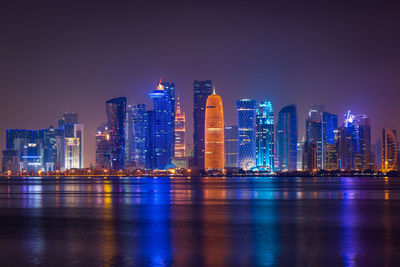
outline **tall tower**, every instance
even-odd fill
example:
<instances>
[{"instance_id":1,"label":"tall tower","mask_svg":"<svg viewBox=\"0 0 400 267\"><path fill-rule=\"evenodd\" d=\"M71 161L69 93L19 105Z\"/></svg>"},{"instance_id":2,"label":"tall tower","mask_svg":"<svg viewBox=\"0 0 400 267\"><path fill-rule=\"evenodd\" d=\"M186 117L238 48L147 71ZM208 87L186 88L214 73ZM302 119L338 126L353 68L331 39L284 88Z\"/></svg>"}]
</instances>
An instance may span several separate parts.
<instances>
[{"instance_id":1,"label":"tall tower","mask_svg":"<svg viewBox=\"0 0 400 267\"><path fill-rule=\"evenodd\" d=\"M126 97L119 97L107 101L106 104L107 121L107 125L110 135L110 168L113 170L123 170L125 167L125 128L126 106Z\"/></svg>"},{"instance_id":2,"label":"tall tower","mask_svg":"<svg viewBox=\"0 0 400 267\"><path fill-rule=\"evenodd\" d=\"M238 155L237 159L238 161L237 166L242 169L247 170L255 166L255 134L256 112L257 100L243 99L236 101L237 114L238 122Z\"/></svg>"},{"instance_id":3,"label":"tall tower","mask_svg":"<svg viewBox=\"0 0 400 267\"><path fill-rule=\"evenodd\" d=\"M185 157L185 151L186 147L185 138L185 113L181 111L179 95L177 98L177 102L175 118L175 157L180 158Z\"/></svg>"},{"instance_id":4,"label":"tall tower","mask_svg":"<svg viewBox=\"0 0 400 267\"><path fill-rule=\"evenodd\" d=\"M149 94L150 97L153 101L153 113L149 117L150 129L151 127L150 135L151 151L152 155L151 156L150 168L155 169L164 169L166 165L171 163L171 160L174 155L174 147L175 133L174 129L175 113L175 87L174 83L162 82L158 83L157 89Z\"/></svg>"},{"instance_id":5,"label":"tall tower","mask_svg":"<svg viewBox=\"0 0 400 267\"><path fill-rule=\"evenodd\" d=\"M211 80L202 81L194 80L194 107L193 112L194 132L193 136L194 148L194 168L199 169L204 169L204 154L205 144L204 142L205 132L204 128L205 124L205 116L206 102L208 97L213 93L212 84Z\"/></svg>"},{"instance_id":6,"label":"tall tower","mask_svg":"<svg viewBox=\"0 0 400 267\"><path fill-rule=\"evenodd\" d=\"M279 159L279 168L282 170L288 170L292 171L297 169L297 144L298 140L297 125L297 110L295 105L288 105L281 109L279 113L278 119L277 130L277 151Z\"/></svg>"},{"instance_id":7,"label":"tall tower","mask_svg":"<svg viewBox=\"0 0 400 267\"><path fill-rule=\"evenodd\" d=\"M221 97L215 93L215 89L213 93L207 98L205 116L205 161L204 170L220 170L224 169L225 160L224 145L224 125L223 106Z\"/></svg>"},{"instance_id":8,"label":"tall tower","mask_svg":"<svg viewBox=\"0 0 400 267\"><path fill-rule=\"evenodd\" d=\"M274 151L275 147L274 142L274 119L273 112L272 103L268 101L260 103L256 113L256 167L266 169L273 171L274 167Z\"/></svg>"}]
</instances>

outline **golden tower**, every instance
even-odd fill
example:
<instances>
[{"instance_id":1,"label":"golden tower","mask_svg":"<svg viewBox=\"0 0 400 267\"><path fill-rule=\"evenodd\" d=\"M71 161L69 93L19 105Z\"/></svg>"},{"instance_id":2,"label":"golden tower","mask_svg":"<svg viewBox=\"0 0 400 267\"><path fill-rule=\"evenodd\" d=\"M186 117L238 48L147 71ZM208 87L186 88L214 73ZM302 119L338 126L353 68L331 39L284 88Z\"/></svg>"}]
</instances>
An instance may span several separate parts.
<instances>
[{"instance_id":1,"label":"golden tower","mask_svg":"<svg viewBox=\"0 0 400 267\"><path fill-rule=\"evenodd\" d=\"M224 127L223 106L221 97L215 93L215 87L213 94L207 98L205 116L205 170L223 170L225 161L224 146Z\"/></svg>"}]
</instances>

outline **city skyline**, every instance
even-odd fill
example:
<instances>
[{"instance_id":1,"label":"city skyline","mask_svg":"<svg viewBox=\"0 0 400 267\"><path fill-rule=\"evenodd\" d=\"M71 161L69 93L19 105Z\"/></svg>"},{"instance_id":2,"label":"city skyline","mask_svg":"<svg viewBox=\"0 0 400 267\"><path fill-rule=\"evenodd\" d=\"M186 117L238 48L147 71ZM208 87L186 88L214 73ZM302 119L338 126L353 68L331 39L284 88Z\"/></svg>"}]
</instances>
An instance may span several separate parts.
<instances>
[{"instance_id":1,"label":"city skyline","mask_svg":"<svg viewBox=\"0 0 400 267\"><path fill-rule=\"evenodd\" d=\"M398 18L396 4L380 3L350 4L338 1L327 7L314 0L311 5L296 3L285 5L281 3L245 3L231 1L229 7L218 2L209 6L206 2L189 5L178 5L163 3L152 5L128 3L110 6L98 2L95 11L89 3L62 5L49 2L45 5L6 3L0 12L7 28L3 33L0 88L3 102L0 108L0 148L5 149L5 129L10 128L42 129L56 124L56 120L65 112L76 112L85 126L85 166L95 162L95 145L92 138L99 124L104 122L104 101L115 97L126 96L129 104L152 104L147 95L161 75L164 80L176 82L176 90L181 96L183 110L187 116L187 140L192 144L193 126L192 114L193 98L193 80L211 79L219 90L226 111L234 110L236 99L251 98L259 101L270 100L274 106L274 116L283 106L293 103L297 105L299 121L304 121L311 104L324 104L327 110L340 116L349 109L356 114L369 114L372 126L372 142L381 137L381 128L400 129L400 123L394 115L400 113L398 102L400 78L398 74L400 55L398 48L400 38L397 32ZM226 112L225 121L228 126L236 123L236 112ZM204 10L210 19L206 21L200 19ZM299 122L299 132L304 133L304 124Z\"/></svg>"}]
</instances>

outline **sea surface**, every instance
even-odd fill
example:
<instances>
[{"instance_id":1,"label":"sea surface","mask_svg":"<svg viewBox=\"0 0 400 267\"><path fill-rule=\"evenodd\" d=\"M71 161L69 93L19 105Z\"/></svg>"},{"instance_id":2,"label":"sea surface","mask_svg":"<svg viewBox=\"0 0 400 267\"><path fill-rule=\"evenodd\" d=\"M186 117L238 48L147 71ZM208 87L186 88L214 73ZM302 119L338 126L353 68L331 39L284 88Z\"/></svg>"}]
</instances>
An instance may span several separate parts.
<instances>
[{"instance_id":1,"label":"sea surface","mask_svg":"<svg viewBox=\"0 0 400 267\"><path fill-rule=\"evenodd\" d=\"M0 266L215 266L400 266L400 178L281 178L277 177L225 178L108 177L104 178L70 177L47 177L6 178L2 177L0 181Z\"/></svg>"}]
</instances>

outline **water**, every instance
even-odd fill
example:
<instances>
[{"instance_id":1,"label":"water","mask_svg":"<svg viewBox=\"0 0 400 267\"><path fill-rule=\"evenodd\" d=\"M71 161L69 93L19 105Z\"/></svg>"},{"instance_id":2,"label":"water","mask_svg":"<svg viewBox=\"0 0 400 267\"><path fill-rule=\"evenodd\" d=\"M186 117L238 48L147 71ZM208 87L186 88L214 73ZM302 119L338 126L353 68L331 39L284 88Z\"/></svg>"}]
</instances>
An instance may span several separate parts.
<instances>
[{"instance_id":1,"label":"water","mask_svg":"<svg viewBox=\"0 0 400 267\"><path fill-rule=\"evenodd\" d=\"M400 266L400 178L190 178L96 178L0 178L0 266L173 266Z\"/></svg>"}]
</instances>

